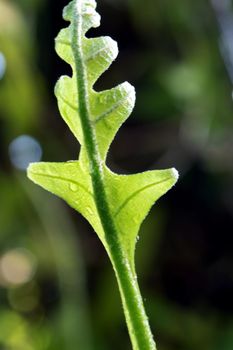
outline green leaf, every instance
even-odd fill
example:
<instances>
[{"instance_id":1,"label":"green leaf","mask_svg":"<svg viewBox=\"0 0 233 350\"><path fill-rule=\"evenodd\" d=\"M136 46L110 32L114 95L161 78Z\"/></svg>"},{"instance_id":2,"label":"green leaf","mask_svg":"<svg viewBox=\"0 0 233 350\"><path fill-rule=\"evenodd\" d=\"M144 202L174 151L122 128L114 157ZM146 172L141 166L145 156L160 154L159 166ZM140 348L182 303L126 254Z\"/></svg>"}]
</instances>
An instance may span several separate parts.
<instances>
[{"instance_id":1,"label":"green leaf","mask_svg":"<svg viewBox=\"0 0 233 350\"><path fill-rule=\"evenodd\" d=\"M30 165L28 169L28 177L34 182L62 198L72 207L82 214L90 223L106 248L117 276L127 321L134 349L156 349L143 308L142 300L135 282L134 255L135 246L140 225L156 200L168 191L177 182L178 174L174 169L150 171L132 175L121 175L113 173L107 166L105 162L108 150L118 130L122 124L129 116L135 104L135 90L128 82L124 83L112 89L101 92L95 92L93 86L102 73L107 70L118 53L117 45L110 37L88 38L84 35L92 27L97 27L100 23L100 18L95 10L96 4L95 0L74 0L64 9L63 18L70 22L69 26L61 31L56 39L56 51L72 68L73 73L72 77L62 76L56 85L55 91L61 115L75 137L81 145L79 160L65 163L35 163Z\"/></svg>"},{"instance_id":2,"label":"green leaf","mask_svg":"<svg viewBox=\"0 0 233 350\"><path fill-rule=\"evenodd\" d=\"M150 171L133 175L120 175L112 173L105 165L105 180L107 197L109 202L111 212L117 228L122 249L124 250L133 266L136 238L141 224L148 213L154 202L172 187L177 177L177 173L175 169ZM29 172L29 176L34 182L67 201L68 204L79 212L87 219L101 239L107 250L109 249L105 239L103 229L98 214L95 203L90 176L81 165L79 161L75 161L64 163L35 163L30 165Z\"/></svg>"},{"instance_id":3,"label":"green leaf","mask_svg":"<svg viewBox=\"0 0 233 350\"><path fill-rule=\"evenodd\" d=\"M74 0L64 10L63 17L72 22L68 28L61 30L56 40L56 51L64 60L72 66L73 72L73 77L62 76L56 85L55 92L61 114L76 138L82 144L80 161L61 163L42 163L32 164L28 170L29 178L46 189L64 199L72 207L82 214L91 224L105 246L108 249L94 200L91 177L89 171L89 162L86 152L80 115L79 102L76 79L80 73L75 66L75 60L72 48L72 27L75 23L72 19L75 5L77 11L76 15L82 24L82 59L86 69L85 82L87 89L87 94L86 98L89 110L91 126L95 132L97 144L101 160L105 161L108 149L117 131L121 125L128 117L135 103L135 92L133 87L127 82L110 90L99 92L93 91L93 85L102 73L107 69L118 54L117 44L109 37L87 39L84 35L88 28L99 26L99 16L95 11L95 1L79 1L79 8ZM152 171L134 175L118 175L111 172L104 163L105 185L109 204L117 229L122 249L126 252L132 265L137 234L141 224L154 202L173 186L177 178L177 172L173 170Z\"/></svg>"}]
</instances>

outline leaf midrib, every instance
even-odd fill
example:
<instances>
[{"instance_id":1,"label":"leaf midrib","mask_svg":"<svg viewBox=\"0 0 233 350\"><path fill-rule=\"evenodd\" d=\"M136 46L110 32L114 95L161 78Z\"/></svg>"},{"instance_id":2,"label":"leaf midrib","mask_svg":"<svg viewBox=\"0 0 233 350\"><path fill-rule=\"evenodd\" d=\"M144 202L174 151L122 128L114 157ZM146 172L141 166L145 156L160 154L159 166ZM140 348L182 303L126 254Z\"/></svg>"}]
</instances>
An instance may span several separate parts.
<instances>
[{"instance_id":1,"label":"leaf midrib","mask_svg":"<svg viewBox=\"0 0 233 350\"><path fill-rule=\"evenodd\" d=\"M118 237L117 232L113 218L111 214L105 190L104 175L103 167L100 154L98 147L95 129L91 119L89 107L89 98L87 78L87 74L85 66L85 61L83 56L82 37L82 29L83 17L81 9L82 5L82 1L76 3L76 8L74 5L74 14L73 21L71 25L72 41L72 50L74 55L75 67L77 73L76 76L77 89L79 112L83 134L84 139L84 143L87 153L90 170L90 176L92 181L93 193L96 206L105 236L106 241L109 247L113 247L117 256L120 252L120 243Z\"/></svg>"},{"instance_id":2,"label":"leaf midrib","mask_svg":"<svg viewBox=\"0 0 233 350\"><path fill-rule=\"evenodd\" d=\"M83 58L81 34L82 36L82 22L81 7L84 1L80 1L74 2L72 28L72 48L75 62L76 78L81 125L83 132L84 144L86 148L87 157L89 164L95 204L103 230L108 252L114 267L115 272L118 280L127 321L128 326L131 330L130 334L132 342L135 346L135 349L155 349L154 342L150 330L143 306L142 300L136 284L135 283L134 272L130 266L129 261L129 257L126 256L126 252L122 248L119 239L114 219L111 213L105 190L104 167L102 163L96 140L96 136L94 128L91 122L88 101L88 94L86 80L87 76ZM134 333L134 330L137 331L137 337Z\"/></svg>"}]
</instances>

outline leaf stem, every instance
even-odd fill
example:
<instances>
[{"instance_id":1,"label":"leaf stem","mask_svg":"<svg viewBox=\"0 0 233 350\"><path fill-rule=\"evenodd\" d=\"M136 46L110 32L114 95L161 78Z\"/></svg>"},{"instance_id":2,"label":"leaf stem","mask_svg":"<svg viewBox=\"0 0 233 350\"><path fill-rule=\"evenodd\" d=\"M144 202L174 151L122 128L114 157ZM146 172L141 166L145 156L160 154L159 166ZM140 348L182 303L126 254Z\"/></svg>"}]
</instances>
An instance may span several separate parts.
<instances>
[{"instance_id":1,"label":"leaf stem","mask_svg":"<svg viewBox=\"0 0 233 350\"><path fill-rule=\"evenodd\" d=\"M87 74L84 61L82 48L83 20L81 12L82 1L74 2L72 28L72 46L73 54L75 59L77 82L78 99L79 111L83 133L83 137L89 163L91 177L95 202L105 235L105 237L109 250L109 255L114 268L118 283L130 336L134 350L156 350L156 348L144 308L136 277L130 266L129 262L125 256L119 241L117 232L112 215L110 211L105 189L105 183L103 167L100 156L96 139L95 131L92 125L89 110L89 100L87 82Z\"/></svg>"}]
</instances>

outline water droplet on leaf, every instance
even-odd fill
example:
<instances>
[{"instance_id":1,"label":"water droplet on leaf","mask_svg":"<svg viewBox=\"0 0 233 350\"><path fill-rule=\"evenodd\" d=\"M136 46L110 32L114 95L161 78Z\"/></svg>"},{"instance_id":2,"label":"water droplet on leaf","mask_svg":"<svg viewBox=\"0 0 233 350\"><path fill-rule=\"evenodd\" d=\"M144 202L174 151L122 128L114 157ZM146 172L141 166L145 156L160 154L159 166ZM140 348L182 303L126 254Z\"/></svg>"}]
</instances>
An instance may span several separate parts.
<instances>
[{"instance_id":1,"label":"water droplet on leaf","mask_svg":"<svg viewBox=\"0 0 233 350\"><path fill-rule=\"evenodd\" d=\"M78 186L76 184L72 183L69 185L69 187L72 192L76 192L78 190Z\"/></svg>"}]
</instances>

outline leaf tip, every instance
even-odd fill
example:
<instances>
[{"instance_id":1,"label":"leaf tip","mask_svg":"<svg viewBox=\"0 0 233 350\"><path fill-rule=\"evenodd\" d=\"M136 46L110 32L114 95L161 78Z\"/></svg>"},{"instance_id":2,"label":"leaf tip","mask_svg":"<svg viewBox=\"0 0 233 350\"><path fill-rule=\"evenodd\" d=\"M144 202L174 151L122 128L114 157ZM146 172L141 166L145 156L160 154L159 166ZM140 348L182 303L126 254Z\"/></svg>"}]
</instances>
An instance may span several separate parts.
<instances>
[{"instance_id":1,"label":"leaf tip","mask_svg":"<svg viewBox=\"0 0 233 350\"><path fill-rule=\"evenodd\" d=\"M136 97L136 91L134 86L127 82L128 84L128 88L130 91L130 97L133 104L134 105L135 105Z\"/></svg>"},{"instance_id":2,"label":"leaf tip","mask_svg":"<svg viewBox=\"0 0 233 350\"><path fill-rule=\"evenodd\" d=\"M135 105L136 99L136 92L135 87L128 82L127 81L123 83L122 86L123 92L124 90L126 94L127 92L128 97L128 101L132 107L132 109Z\"/></svg>"},{"instance_id":3,"label":"leaf tip","mask_svg":"<svg viewBox=\"0 0 233 350\"><path fill-rule=\"evenodd\" d=\"M64 7L63 12L63 16L64 20L69 21L71 21L72 17L73 8L75 1L73 1L75 0L71 1L68 5Z\"/></svg>"},{"instance_id":4,"label":"leaf tip","mask_svg":"<svg viewBox=\"0 0 233 350\"><path fill-rule=\"evenodd\" d=\"M171 173L176 183L178 181L179 177L179 172L174 168L172 168L171 171Z\"/></svg>"},{"instance_id":5,"label":"leaf tip","mask_svg":"<svg viewBox=\"0 0 233 350\"><path fill-rule=\"evenodd\" d=\"M119 53L118 43L110 37L106 37L109 41L109 47L110 45L113 60L115 60L117 57Z\"/></svg>"},{"instance_id":6,"label":"leaf tip","mask_svg":"<svg viewBox=\"0 0 233 350\"><path fill-rule=\"evenodd\" d=\"M41 162L33 162L28 165L27 172L27 177L33 182L37 184L39 184L38 181L38 175L40 175L40 172L44 170L44 165L48 164L49 163Z\"/></svg>"},{"instance_id":7,"label":"leaf tip","mask_svg":"<svg viewBox=\"0 0 233 350\"><path fill-rule=\"evenodd\" d=\"M33 181L33 169L35 169L35 164L38 164L36 163L30 163L27 168L27 177L31 180Z\"/></svg>"}]
</instances>

